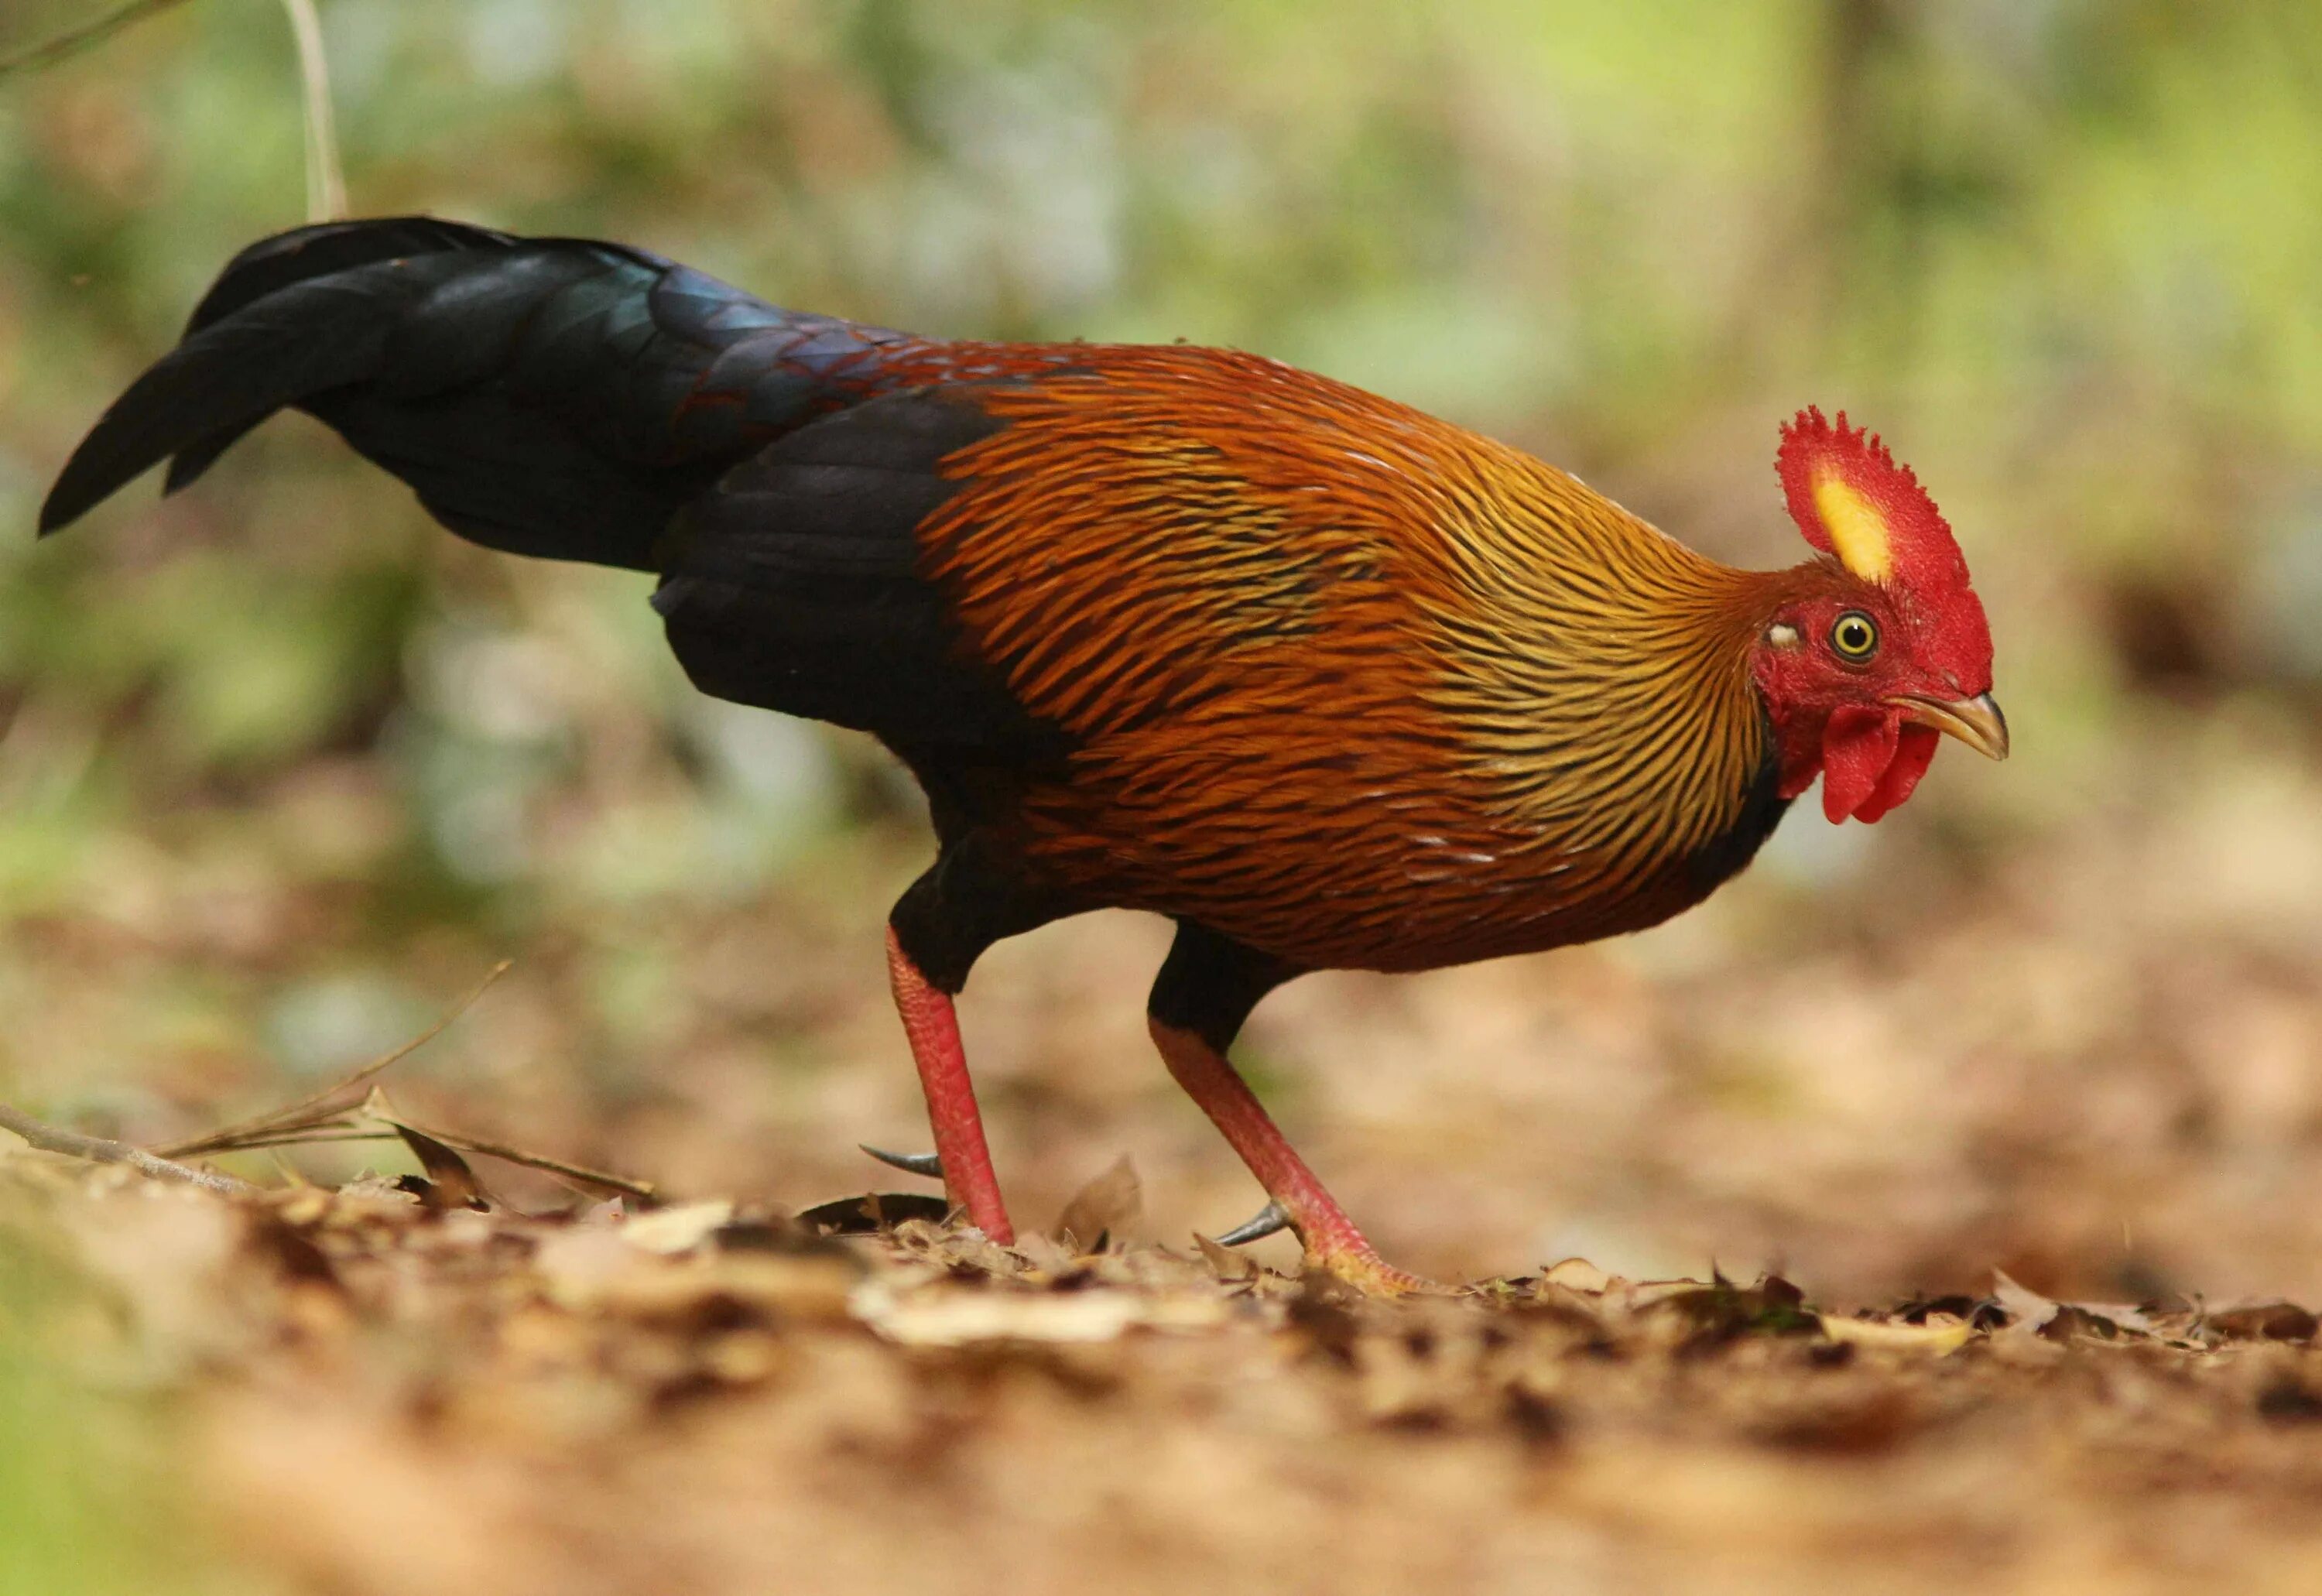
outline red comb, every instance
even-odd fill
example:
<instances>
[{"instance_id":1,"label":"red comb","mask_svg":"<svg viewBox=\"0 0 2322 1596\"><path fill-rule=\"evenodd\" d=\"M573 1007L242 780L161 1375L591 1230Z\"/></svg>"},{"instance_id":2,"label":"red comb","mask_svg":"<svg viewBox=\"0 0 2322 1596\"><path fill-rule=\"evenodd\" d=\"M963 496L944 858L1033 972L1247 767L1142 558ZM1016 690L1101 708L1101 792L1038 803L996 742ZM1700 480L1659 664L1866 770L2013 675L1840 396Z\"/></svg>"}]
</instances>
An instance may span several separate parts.
<instances>
[{"instance_id":1,"label":"red comb","mask_svg":"<svg viewBox=\"0 0 2322 1596\"><path fill-rule=\"evenodd\" d=\"M1843 410L1833 424L1811 406L1782 427L1777 465L1789 511L1809 543L1871 580L1924 591L1968 586L1965 561L1946 521L1908 467L1897 464L1877 435L1849 425ZM1857 523L1851 540L1845 525L1833 526L1826 486L1840 483L1875 517L1875 524ZM1883 559L1867 560L1860 546L1866 524L1874 524L1883 545Z\"/></svg>"},{"instance_id":2,"label":"red comb","mask_svg":"<svg viewBox=\"0 0 2322 1596\"><path fill-rule=\"evenodd\" d=\"M1811 545L1834 556L1858 577L1878 583L1923 623L1923 650L1969 693L1989 690L1992 651L1988 622L1972 588L1964 557L1945 519L1908 468L1897 463L1877 435L1849 426L1843 411L1833 424L1811 406L1783 427L1776 463L1790 513Z\"/></svg>"}]
</instances>

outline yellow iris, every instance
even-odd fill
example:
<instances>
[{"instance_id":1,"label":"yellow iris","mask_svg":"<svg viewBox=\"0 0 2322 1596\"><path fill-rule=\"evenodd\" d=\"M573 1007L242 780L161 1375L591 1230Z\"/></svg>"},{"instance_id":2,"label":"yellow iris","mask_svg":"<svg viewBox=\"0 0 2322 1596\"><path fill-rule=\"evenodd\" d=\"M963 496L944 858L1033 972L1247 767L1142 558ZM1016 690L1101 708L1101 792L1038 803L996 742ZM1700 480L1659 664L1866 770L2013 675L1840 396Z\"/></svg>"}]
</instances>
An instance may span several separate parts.
<instances>
[{"instance_id":1,"label":"yellow iris","mask_svg":"<svg viewBox=\"0 0 2322 1596\"><path fill-rule=\"evenodd\" d=\"M1832 647L1845 659L1858 662L1868 660L1877 650L1879 640L1878 627L1870 617L1860 611L1850 610L1841 615L1833 626L1831 635Z\"/></svg>"}]
</instances>

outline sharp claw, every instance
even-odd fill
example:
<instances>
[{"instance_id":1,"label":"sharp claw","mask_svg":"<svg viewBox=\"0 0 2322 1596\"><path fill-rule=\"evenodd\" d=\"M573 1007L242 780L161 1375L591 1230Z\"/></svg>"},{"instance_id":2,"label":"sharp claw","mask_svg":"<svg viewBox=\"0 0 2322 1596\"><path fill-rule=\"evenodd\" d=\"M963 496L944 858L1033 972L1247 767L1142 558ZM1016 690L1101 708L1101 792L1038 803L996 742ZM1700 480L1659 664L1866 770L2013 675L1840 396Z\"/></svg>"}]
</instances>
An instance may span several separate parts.
<instances>
[{"instance_id":1,"label":"sharp claw","mask_svg":"<svg viewBox=\"0 0 2322 1596\"><path fill-rule=\"evenodd\" d=\"M1291 1217L1278 1202L1270 1200L1260 1212L1241 1225L1213 1238L1222 1246L1239 1246L1262 1239L1289 1227Z\"/></svg>"},{"instance_id":2,"label":"sharp claw","mask_svg":"<svg viewBox=\"0 0 2322 1596\"><path fill-rule=\"evenodd\" d=\"M944 1179L944 1172L937 1154L932 1152L922 1154L905 1154L888 1151L865 1145L859 1145L860 1150L879 1162L906 1172L937 1180Z\"/></svg>"}]
</instances>

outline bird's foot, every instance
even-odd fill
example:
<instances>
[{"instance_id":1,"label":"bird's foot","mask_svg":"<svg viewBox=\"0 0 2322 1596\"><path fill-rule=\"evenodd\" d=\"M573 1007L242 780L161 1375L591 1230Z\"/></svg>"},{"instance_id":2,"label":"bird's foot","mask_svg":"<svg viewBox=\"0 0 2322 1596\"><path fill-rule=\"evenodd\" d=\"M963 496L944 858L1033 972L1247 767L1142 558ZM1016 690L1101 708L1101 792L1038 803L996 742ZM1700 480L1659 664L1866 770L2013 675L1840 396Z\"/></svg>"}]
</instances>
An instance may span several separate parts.
<instances>
[{"instance_id":1,"label":"bird's foot","mask_svg":"<svg viewBox=\"0 0 2322 1596\"><path fill-rule=\"evenodd\" d=\"M1349 1221L1334 1211L1315 1227L1318 1240L1312 1240L1279 1200L1271 1200L1253 1218L1214 1238L1224 1246L1240 1246L1287 1229L1297 1230L1305 1247L1307 1269L1325 1273L1367 1296L1397 1297L1418 1294L1449 1294L1452 1289L1387 1264Z\"/></svg>"},{"instance_id":2,"label":"bird's foot","mask_svg":"<svg viewBox=\"0 0 2322 1596\"><path fill-rule=\"evenodd\" d=\"M1358 1238L1356 1244L1321 1250L1309 1245L1304 1262L1308 1272L1319 1271L1367 1296L1397 1298L1417 1295L1451 1295L1455 1289L1387 1264L1369 1245Z\"/></svg>"},{"instance_id":3,"label":"bird's foot","mask_svg":"<svg viewBox=\"0 0 2322 1596\"><path fill-rule=\"evenodd\" d=\"M1448 1289L1386 1264L1295 1152L1224 1054L1221 1042L1154 1014L1149 1020L1154 1040L1173 1076L1212 1120L1269 1196L1267 1208L1222 1238L1230 1245L1256 1240L1286 1227L1299 1234L1310 1270L1320 1270L1367 1294L1390 1296L1443 1291Z\"/></svg>"}]
</instances>

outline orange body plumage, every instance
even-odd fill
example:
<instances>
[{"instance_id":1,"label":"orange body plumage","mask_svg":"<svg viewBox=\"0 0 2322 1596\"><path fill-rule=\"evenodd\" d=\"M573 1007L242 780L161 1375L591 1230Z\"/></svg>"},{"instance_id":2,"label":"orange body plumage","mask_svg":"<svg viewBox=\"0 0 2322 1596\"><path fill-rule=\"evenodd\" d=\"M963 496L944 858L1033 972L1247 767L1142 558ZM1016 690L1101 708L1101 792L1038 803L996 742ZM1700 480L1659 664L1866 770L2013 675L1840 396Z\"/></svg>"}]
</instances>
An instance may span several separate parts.
<instances>
[{"instance_id":1,"label":"orange body plumage","mask_svg":"<svg viewBox=\"0 0 2322 1596\"><path fill-rule=\"evenodd\" d=\"M1746 669L1746 652L1777 595L1817 573L1743 574L1701 559L1554 468L1400 406L1270 360L1203 349L1133 347L1077 351L1082 375L1049 376L982 401L1004 427L946 462L964 488L921 528L930 573L953 596L970 648L1001 670L1011 696L1073 741L1065 769L1035 772L992 822L1038 876L1099 899L1191 918L1298 966L1416 969L1637 929L1691 904L1746 858L1775 812L1759 787L1769 736Z\"/></svg>"}]
</instances>

